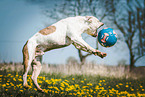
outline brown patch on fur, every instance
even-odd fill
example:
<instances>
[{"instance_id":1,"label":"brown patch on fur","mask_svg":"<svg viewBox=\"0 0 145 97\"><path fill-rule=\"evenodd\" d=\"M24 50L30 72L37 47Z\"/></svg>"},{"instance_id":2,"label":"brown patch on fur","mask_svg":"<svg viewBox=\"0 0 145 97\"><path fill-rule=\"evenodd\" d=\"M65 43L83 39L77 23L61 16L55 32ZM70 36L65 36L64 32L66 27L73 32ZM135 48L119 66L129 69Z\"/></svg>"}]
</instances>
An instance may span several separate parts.
<instances>
[{"instance_id":1,"label":"brown patch on fur","mask_svg":"<svg viewBox=\"0 0 145 97\"><path fill-rule=\"evenodd\" d=\"M41 33L43 35L47 35L51 33L55 32L56 28L55 26L50 26L48 27L47 27L39 31L39 33Z\"/></svg>"},{"instance_id":2,"label":"brown patch on fur","mask_svg":"<svg viewBox=\"0 0 145 97\"><path fill-rule=\"evenodd\" d=\"M23 63L24 67L24 71L25 73L28 66L29 57L27 43L28 45L28 41L27 41L23 48L22 53L23 51Z\"/></svg>"}]
</instances>

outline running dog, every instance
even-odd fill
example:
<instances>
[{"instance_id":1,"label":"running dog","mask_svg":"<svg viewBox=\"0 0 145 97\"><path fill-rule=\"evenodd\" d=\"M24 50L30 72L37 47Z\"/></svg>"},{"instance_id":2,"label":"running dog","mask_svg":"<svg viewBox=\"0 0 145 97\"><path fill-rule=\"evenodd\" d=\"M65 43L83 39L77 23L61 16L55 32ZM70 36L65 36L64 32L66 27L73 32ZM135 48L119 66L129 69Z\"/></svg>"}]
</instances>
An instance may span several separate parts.
<instances>
[{"instance_id":1,"label":"running dog","mask_svg":"<svg viewBox=\"0 0 145 97\"><path fill-rule=\"evenodd\" d=\"M42 55L44 55L44 53L53 49L61 48L69 45L72 44L78 49L81 50L88 52L92 54L100 56L102 58L106 56L107 54L95 49L90 46L82 39L81 35L82 33L86 33L94 37L97 37L97 29L104 25L103 23L99 21L96 17L92 16L78 16L74 17L69 17L65 19L63 19L55 23L50 26L43 29L38 32L28 40L24 46L22 51L23 53L23 61L24 69L23 82L23 86L26 88L30 87L29 86L27 82L27 74L31 64L32 66L33 72L31 77L34 84L37 88L38 91L44 92L40 87L37 82L37 78L40 72L42 67L41 65L42 59Z\"/></svg>"}]
</instances>

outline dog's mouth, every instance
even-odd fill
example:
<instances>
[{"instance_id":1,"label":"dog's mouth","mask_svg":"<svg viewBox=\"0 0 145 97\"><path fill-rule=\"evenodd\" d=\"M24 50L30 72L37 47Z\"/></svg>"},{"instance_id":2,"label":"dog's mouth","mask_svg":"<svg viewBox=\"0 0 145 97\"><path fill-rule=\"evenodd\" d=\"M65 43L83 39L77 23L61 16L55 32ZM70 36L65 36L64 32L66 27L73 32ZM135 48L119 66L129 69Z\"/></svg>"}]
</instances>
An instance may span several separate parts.
<instances>
[{"instance_id":1,"label":"dog's mouth","mask_svg":"<svg viewBox=\"0 0 145 97\"><path fill-rule=\"evenodd\" d=\"M92 36L95 37L99 36L98 35L98 29L104 25L103 23L94 31Z\"/></svg>"},{"instance_id":2,"label":"dog's mouth","mask_svg":"<svg viewBox=\"0 0 145 97\"><path fill-rule=\"evenodd\" d=\"M95 37L99 36L98 35L97 30L94 31L92 36Z\"/></svg>"}]
</instances>

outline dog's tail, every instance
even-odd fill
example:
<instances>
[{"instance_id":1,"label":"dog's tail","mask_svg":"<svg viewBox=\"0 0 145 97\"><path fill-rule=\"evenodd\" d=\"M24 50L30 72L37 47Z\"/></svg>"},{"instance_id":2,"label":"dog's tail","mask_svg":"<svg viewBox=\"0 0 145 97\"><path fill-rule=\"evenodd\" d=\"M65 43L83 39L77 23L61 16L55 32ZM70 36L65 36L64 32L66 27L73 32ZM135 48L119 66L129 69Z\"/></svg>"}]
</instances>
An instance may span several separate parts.
<instances>
[{"instance_id":1,"label":"dog's tail","mask_svg":"<svg viewBox=\"0 0 145 97\"><path fill-rule=\"evenodd\" d=\"M23 63L22 63L24 66L24 70L28 67L29 55L28 51L28 47L27 44L28 46L28 41L27 41L24 46L22 50L23 56Z\"/></svg>"}]
</instances>

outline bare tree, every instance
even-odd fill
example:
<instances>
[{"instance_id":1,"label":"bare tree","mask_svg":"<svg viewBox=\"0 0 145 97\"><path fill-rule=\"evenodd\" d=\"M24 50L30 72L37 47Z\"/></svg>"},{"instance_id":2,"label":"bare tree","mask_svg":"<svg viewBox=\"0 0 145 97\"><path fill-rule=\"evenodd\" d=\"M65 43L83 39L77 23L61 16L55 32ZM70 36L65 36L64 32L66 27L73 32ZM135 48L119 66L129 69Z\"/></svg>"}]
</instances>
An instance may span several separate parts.
<instances>
[{"instance_id":1,"label":"bare tree","mask_svg":"<svg viewBox=\"0 0 145 97\"><path fill-rule=\"evenodd\" d=\"M123 1L111 0L105 0L105 1L106 4L105 9L110 9L110 10L108 14L108 18L112 21L114 22L114 23L121 32L123 35L125 39L125 43L127 44L129 50L130 60L130 69L131 71L134 66L135 62L141 57L145 55L145 29L144 24L145 26L145 21L144 16L145 8L142 4L141 6L142 2L144 5L145 3L143 0L126 0L122 2Z\"/></svg>"}]
</instances>

